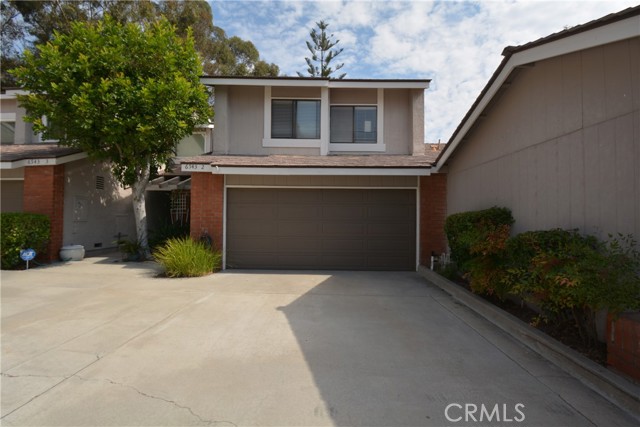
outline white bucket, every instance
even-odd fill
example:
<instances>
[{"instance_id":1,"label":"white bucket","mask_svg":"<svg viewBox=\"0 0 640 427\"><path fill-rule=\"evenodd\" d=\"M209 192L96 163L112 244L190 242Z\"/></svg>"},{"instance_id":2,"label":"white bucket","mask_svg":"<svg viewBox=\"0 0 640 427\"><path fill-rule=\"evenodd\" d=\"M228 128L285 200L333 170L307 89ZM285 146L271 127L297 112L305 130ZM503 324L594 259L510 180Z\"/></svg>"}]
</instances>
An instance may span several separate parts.
<instances>
[{"instance_id":1,"label":"white bucket","mask_svg":"<svg viewBox=\"0 0 640 427\"><path fill-rule=\"evenodd\" d=\"M70 245L66 246L63 246L60 250L59 256L62 261L79 261L84 258L85 252L84 246L80 245Z\"/></svg>"}]
</instances>

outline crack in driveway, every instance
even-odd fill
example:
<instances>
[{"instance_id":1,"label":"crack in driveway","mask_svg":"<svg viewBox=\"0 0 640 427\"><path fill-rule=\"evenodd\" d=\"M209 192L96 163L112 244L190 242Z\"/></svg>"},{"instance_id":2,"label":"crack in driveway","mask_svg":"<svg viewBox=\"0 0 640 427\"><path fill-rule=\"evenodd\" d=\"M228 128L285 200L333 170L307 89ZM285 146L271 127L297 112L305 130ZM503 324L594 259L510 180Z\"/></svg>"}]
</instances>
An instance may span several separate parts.
<instances>
[{"instance_id":1,"label":"crack in driveway","mask_svg":"<svg viewBox=\"0 0 640 427\"><path fill-rule=\"evenodd\" d=\"M84 381L108 382L110 384L130 389L142 396L153 399L162 401L171 404L177 408L188 411L191 415L207 425L212 426L228 426L237 427L237 425L230 421L225 421L209 420L205 419L201 416L193 411L190 407L182 405L173 400L168 399L146 393L131 385L117 382L108 378L96 379L85 378L75 374L74 377Z\"/></svg>"}]
</instances>

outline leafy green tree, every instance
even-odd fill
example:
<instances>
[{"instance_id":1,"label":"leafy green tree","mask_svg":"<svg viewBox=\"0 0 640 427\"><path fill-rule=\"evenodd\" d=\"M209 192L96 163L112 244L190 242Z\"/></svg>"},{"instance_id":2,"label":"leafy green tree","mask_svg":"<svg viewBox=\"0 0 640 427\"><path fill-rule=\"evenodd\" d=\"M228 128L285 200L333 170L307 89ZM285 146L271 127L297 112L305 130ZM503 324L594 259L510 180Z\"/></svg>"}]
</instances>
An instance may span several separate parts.
<instances>
[{"instance_id":1,"label":"leafy green tree","mask_svg":"<svg viewBox=\"0 0 640 427\"><path fill-rule=\"evenodd\" d=\"M237 37L228 38L223 29L213 25L213 16L210 4L204 0L190 1L165 0L161 1L140 0L134 1L106 0L50 0L40 1L2 0L2 34L3 70L11 68L20 63L19 52L15 52L14 46L19 45L36 53L34 46L47 43L55 32L68 33L73 23L80 22L98 22L107 14L118 23L137 23L144 26L164 16L175 27L178 34L184 38L189 30L194 38L195 46L201 57L204 73L211 75L276 76L280 73L278 66L260 59L259 52L251 42ZM2 86L13 85L12 77L3 71ZM13 39L7 36L14 33Z\"/></svg>"},{"instance_id":2,"label":"leafy green tree","mask_svg":"<svg viewBox=\"0 0 640 427\"><path fill-rule=\"evenodd\" d=\"M333 49L339 42L339 40L332 41L334 34L328 35L326 31L329 24L321 20L322 21L316 22L319 32L314 27L310 33L311 41L307 41L306 45L312 56L305 58L308 67L307 72L309 77L319 77L330 78L331 74L341 69L344 65L344 63L337 65L333 70L330 64L343 50L343 48L337 49ZM336 78L342 79L346 76L346 72ZM302 73L298 72L298 77L305 77Z\"/></svg>"},{"instance_id":3,"label":"leafy green tree","mask_svg":"<svg viewBox=\"0 0 640 427\"><path fill-rule=\"evenodd\" d=\"M20 65L20 46L26 34L24 27L19 19L20 13L15 7L6 0L2 0L0 4L0 48L1 78L2 86L7 87L11 87L16 85L15 80L6 70L14 67Z\"/></svg>"},{"instance_id":4,"label":"leafy green tree","mask_svg":"<svg viewBox=\"0 0 640 427\"><path fill-rule=\"evenodd\" d=\"M35 130L48 138L55 130L45 125L42 117L47 117L49 123L55 123L60 144L80 148L93 159L110 162L113 173L122 184L131 187L138 240L148 256L145 202L145 189L148 183L152 166L166 163L172 156L177 143L192 132L193 127L206 121L211 114L206 90L199 82L202 68L192 37L180 38L166 18L146 25L134 24L120 24L108 16L98 23L73 23L67 33L55 33L49 43L37 47L38 53L25 52L25 65L12 71L28 94L18 98L27 111L26 120L32 122Z\"/></svg>"}]
</instances>

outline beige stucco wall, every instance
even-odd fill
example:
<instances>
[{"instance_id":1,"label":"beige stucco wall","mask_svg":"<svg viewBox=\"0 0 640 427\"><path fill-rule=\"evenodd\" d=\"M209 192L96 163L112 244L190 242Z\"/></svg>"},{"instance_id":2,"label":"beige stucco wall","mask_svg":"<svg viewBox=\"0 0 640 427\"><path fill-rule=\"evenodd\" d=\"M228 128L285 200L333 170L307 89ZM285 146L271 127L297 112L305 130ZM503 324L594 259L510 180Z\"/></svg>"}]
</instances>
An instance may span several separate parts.
<instances>
[{"instance_id":1,"label":"beige stucco wall","mask_svg":"<svg viewBox=\"0 0 640 427\"><path fill-rule=\"evenodd\" d=\"M135 230L130 189L125 190L117 184L106 165L101 163L94 163L86 159L79 161L65 164L64 215L63 245L80 244L87 250L111 248L118 246L114 243L118 233L126 235L128 239L135 239ZM96 176L104 177L104 190L96 189Z\"/></svg>"},{"instance_id":2,"label":"beige stucco wall","mask_svg":"<svg viewBox=\"0 0 640 427\"><path fill-rule=\"evenodd\" d=\"M287 154L302 155L320 155L320 148L303 148L291 147L287 148L263 147L264 123L265 88L261 86L217 86L215 90L215 129L213 133L213 154L248 155ZM387 152L375 154L412 154L416 144L421 155L424 149L424 90L384 89L384 128L383 137ZM378 89L332 88L329 92L329 105L376 105L378 101ZM272 87L272 97L293 98L321 98L320 88L312 87Z\"/></svg>"},{"instance_id":3,"label":"beige stucco wall","mask_svg":"<svg viewBox=\"0 0 640 427\"><path fill-rule=\"evenodd\" d=\"M388 89L384 91L384 140L387 154L411 154L412 144L412 116L410 99L410 91L406 89Z\"/></svg>"},{"instance_id":4,"label":"beige stucco wall","mask_svg":"<svg viewBox=\"0 0 640 427\"><path fill-rule=\"evenodd\" d=\"M330 104L359 105L373 105L377 104L377 89L340 88L333 88L329 90Z\"/></svg>"},{"instance_id":5,"label":"beige stucco wall","mask_svg":"<svg viewBox=\"0 0 640 427\"><path fill-rule=\"evenodd\" d=\"M495 103L448 162L448 213L486 208L495 205L512 208L515 219L514 232L557 227L574 228L604 238L610 233L632 233L640 239L640 96L640 37L542 61L520 71L512 84Z\"/></svg>"}]
</instances>

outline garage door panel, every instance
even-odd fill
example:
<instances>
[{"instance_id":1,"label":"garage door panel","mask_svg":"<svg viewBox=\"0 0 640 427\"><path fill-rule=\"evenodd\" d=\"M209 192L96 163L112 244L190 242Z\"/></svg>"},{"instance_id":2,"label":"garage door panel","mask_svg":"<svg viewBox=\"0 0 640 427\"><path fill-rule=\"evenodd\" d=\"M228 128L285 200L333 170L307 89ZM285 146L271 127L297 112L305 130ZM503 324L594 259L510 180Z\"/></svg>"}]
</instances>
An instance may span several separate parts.
<instances>
[{"instance_id":1,"label":"garage door panel","mask_svg":"<svg viewBox=\"0 0 640 427\"><path fill-rule=\"evenodd\" d=\"M345 205L360 206L364 204L366 200L366 192L359 190L342 190L338 191L332 190L323 190L323 201L325 204L336 205Z\"/></svg>"},{"instance_id":2,"label":"garage door panel","mask_svg":"<svg viewBox=\"0 0 640 427\"><path fill-rule=\"evenodd\" d=\"M289 253L285 253L283 254L279 254L277 261L278 268L291 269L317 269L319 264L319 259L317 255L311 254Z\"/></svg>"},{"instance_id":3,"label":"garage door panel","mask_svg":"<svg viewBox=\"0 0 640 427\"><path fill-rule=\"evenodd\" d=\"M273 196L267 192L265 192L261 189L255 189L247 188L240 191L230 191L227 193L228 201L228 206L234 205L240 203L256 203L267 204L273 202L272 198Z\"/></svg>"},{"instance_id":4,"label":"garage door panel","mask_svg":"<svg viewBox=\"0 0 640 427\"><path fill-rule=\"evenodd\" d=\"M249 220L251 221L243 220L236 220L228 223L227 232L229 235L251 237L249 236L264 237L270 237L274 238L278 235L277 230L270 227L265 227L261 221Z\"/></svg>"},{"instance_id":5,"label":"garage door panel","mask_svg":"<svg viewBox=\"0 0 640 427\"><path fill-rule=\"evenodd\" d=\"M322 194L318 192L298 189L290 189L287 191L281 191L277 192L275 197L280 205L312 205L316 206L322 202Z\"/></svg>"},{"instance_id":6,"label":"garage door panel","mask_svg":"<svg viewBox=\"0 0 640 427\"><path fill-rule=\"evenodd\" d=\"M318 253L321 248L321 243L319 240L313 239L304 236L302 237L279 237L276 242L277 242L276 247L278 252L297 253Z\"/></svg>"},{"instance_id":7,"label":"garage door panel","mask_svg":"<svg viewBox=\"0 0 640 427\"><path fill-rule=\"evenodd\" d=\"M227 268L309 269L414 270L416 261L416 204L415 190L293 189L245 189L229 188L227 207Z\"/></svg>"},{"instance_id":8,"label":"garage door panel","mask_svg":"<svg viewBox=\"0 0 640 427\"><path fill-rule=\"evenodd\" d=\"M277 252L277 239L273 237L247 236L241 236L234 238L233 251L236 252Z\"/></svg>"},{"instance_id":9,"label":"garage door panel","mask_svg":"<svg viewBox=\"0 0 640 427\"><path fill-rule=\"evenodd\" d=\"M366 225L366 233L371 236L384 236L390 238L395 238L405 240L415 237L415 225L408 223L386 223L370 223Z\"/></svg>"},{"instance_id":10,"label":"garage door panel","mask_svg":"<svg viewBox=\"0 0 640 427\"><path fill-rule=\"evenodd\" d=\"M321 247L323 254L330 253L350 253L354 252L358 253L362 253L365 251L365 247L363 239L343 239L325 239L321 241Z\"/></svg>"},{"instance_id":11,"label":"garage door panel","mask_svg":"<svg viewBox=\"0 0 640 427\"><path fill-rule=\"evenodd\" d=\"M328 237L330 236L345 237L352 237L356 236L363 237L367 232L367 224L360 222L346 222L323 222L321 230L323 234Z\"/></svg>"},{"instance_id":12,"label":"garage door panel","mask_svg":"<svg viewBox=\"0 0 640 427\"><path fill-rule=\"evenodd\" d=\"M322 213L317 205L282 205L284 206L279 206L277 210L278 214L278 218L282 220L288 220L303 219L307 220L312 219L319 219Z\"/></svg>"},{"instance_id":13,"label":"garage door panel","mask_svg":"<svg viewBox=\"0 0 640 427\"><path fill-rule=\"evenodd\" d=\"M415 224L415 206L395 205L374 205L372 206L367 206L367 218L374 220L388 220L397 221L399 217L405 218L406 221L411 221Z\"/></svg>"},{"instance_id":14,"label":"garage door panel","mask_svg":"<svg viewBox=\"0 0 640 427\"><path fill-rule=\"evenodd\" d=\"M377 237L372 237L367 240L367 251L373 253L387 253L391 254L400 253L407 253L411 252L411 248L408 248L406 244L406 240L402 239L393 238Z\"/></svg>"},{"instance_id":15,"label":"garage door panel","mask_svg":"<svg viewBox=\"0 0 640 427\"><path fill-rule=\"evenodd\" d=\"M308 220L304 221L300 220L293 220L289 221L279 221L276 227L266 227L262 225L263 228L269 228L273 234L285 237L301 237L310 238L314 236L320 236L322 231L322 224L318 222L311 222Z\"/></svg>"},{"instance_id":16,"label":"garage door panel","mask_svg":"<svg viewBox=\"0 0 640 427\"><path fill-rule=\"evenodd\" d=\"M267 269L272 269L274 265L278 265L279 257L277 253L246 251L248 252L236 252L228 253L226 262L227 268L246 268L250 265L250 268Z\"/></svg>"},{"instance_id":17,"label":"garage door panel","mask_svg":"<svg viewBox=\"0 0 640 427\"><path fill-rule=\"evenodd\" d=\"M229 205L227 210L228 214L228 217L240 220L252 220L258 222L273 220L278 218L278 207L273 205L269 205L257 203L244 203L240 204Z\"/></svg>"},{"instance_id":18,"label":"garage door panel","mask_svg":"<svg viewBox=\"0 0 640 427\"><path fill-rule=\"evenodd\" d=\"M364 206L356 205L351 206L347 205L333 205L329 206L322 207L322 219L329 219L333 220L337 219L342 220L353 220L364 221L366 210Z\"/></svg>"}]
</instances>

